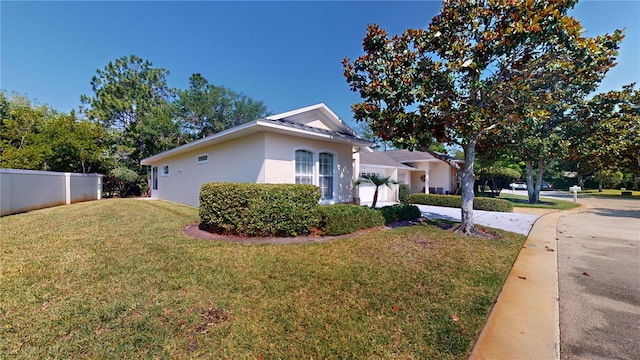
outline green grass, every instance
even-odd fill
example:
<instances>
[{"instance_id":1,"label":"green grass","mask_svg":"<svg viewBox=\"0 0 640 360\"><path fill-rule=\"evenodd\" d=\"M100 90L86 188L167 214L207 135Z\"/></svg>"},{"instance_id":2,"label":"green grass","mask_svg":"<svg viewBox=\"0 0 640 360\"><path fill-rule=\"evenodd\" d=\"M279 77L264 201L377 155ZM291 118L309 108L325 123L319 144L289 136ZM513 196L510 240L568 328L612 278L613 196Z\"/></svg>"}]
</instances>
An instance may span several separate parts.
<instances>
[{"instance_id":1,"label":"green grass","mask_svg":"<svg viewBox=\"0 0 640 360\"><path fill-rule=\"evenodd\" d=\"M517 195L506 193L506 191L502 191L497 199L502 199L511 202L514 207L537 208L549 209L564 210L575 208L580 206L580 204L574 203L571 201L560 200L549 198L544 197L544 192L539 193L541 197L539 203L535 204L528 204L528 196ZM489 197L488 193L484 194L480 193L475 196L482 197Z\"/></svg>"},{"instance_id":2,"label":"green grass","mask_svg":"<svg viewBox=\"0 0 640 360\"><path fill-rule=\"evenodd\" d=\"M115 199L64 206L0 218L0 358L197 358L270 359L335 358L464 359L475 340L525 238L505 231L499 240L468 238L428 225L386 230L330 242L295 245L252 245L191 239L181 233L183 225L199 220L196 209L165 202ZM450 315L461 318L454 322Z\"/></svg>"},{"instance_id":3,"label":"green grass","mask_svg":"<svg viewBox=\"0 0 640 360\"><path fill-rule=\"evenodd\" d=\"M599 196L606 197L625 199L640 199L640 191L628 190L624 191L632 191L632 196L622 196L621 193L622 190L616 189L603 189L602 193L595 189L587 189L579 192L579 195Z\"/></svg>"}]
</instances>

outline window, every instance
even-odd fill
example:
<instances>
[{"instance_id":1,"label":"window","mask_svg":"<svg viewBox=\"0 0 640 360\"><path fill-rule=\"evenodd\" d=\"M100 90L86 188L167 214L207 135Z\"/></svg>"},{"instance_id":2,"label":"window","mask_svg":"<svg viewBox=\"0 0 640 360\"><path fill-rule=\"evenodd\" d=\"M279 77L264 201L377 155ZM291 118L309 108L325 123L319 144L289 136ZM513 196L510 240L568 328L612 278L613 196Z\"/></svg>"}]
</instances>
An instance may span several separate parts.
<instances>
[{"instance_id":1,"label":"window","mask_svg":"<svg viewBox=\"0 0 640 360\"><path fill-rule=\"evenodd\" d=\"M204 163L208 162L208 154L202 154L197 156L197 163Z\"/></svg>"},{"instance_id":2,"label":"window","mask_svg":"<svg viewBox=\"0 0 640 360\"><path fill-rule=\"evenodd\" d=\"M152 190L158 190L158 167L152 167Z\"/></svg>"},{"instance_id":3,"label":"window","mask_svg":"<svg viewBox=\"0 0 640 360\"><path fill-rule=\"evenodd\" d=\"M327 153L319 153L319 186L321 190L321 200L329 200L333 199L334 170L334 155Z\"/></svg>"},{"instance_id":4,"label":"window","mask_svg":"<svg viewBox=\"0 0 640 360\"><path fill-rule=\"evenodd\" d=\"M313 184L314 166L313 153L305 150L296 150L295 155L295 184Z\"/></svg>"},{"instance_id":5,"label":"window","mask_svg":"<svg viewBox=\"0 0 640 360\"><path fill-rule=\"evenodd\" d=\"M169 167L168 165L164 165L162 168L162 173L161 171L162 176L169 176Z\"/></svg>"}]
</instances>

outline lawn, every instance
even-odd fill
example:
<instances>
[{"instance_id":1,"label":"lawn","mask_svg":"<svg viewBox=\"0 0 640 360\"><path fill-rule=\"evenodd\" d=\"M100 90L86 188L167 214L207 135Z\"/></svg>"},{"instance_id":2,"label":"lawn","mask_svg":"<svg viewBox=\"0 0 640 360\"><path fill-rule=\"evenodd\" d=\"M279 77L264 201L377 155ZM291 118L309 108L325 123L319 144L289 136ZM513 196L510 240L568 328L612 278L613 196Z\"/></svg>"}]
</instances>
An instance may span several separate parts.
<instances>
[{"instance_id":1,"label":"lawn","mask_svg":"<svg viewBox=\"0 0 640 360\"><path fill-rule=\"evenodd\" d=\"M499 240L468 238L447 232L432 224L386 230L329 242L294 245L252 245L191 239L181 233L182 226L199 219L196 209L161 201L143 201L135 199L115 199L69 205L0 218L0 358L198 358L269 359L336 358L465 359L478 334L524 240L524 236L502 232Z\"/></svg>"},{"instance_id":2,"label":"lawn","mask_svg":"<svg viewBox=\"0 0 640 360\"><path fill-rule=\"evenodd\" d=\"M624 190L627 191L632 191L632 196L621 196L621 191L623 190L617 189L603 189L602 193L595 189L586 189L579 192L579 196L580 195L601 196L608 197L624 199L640 199L640 191L630 190Z\"/></svg>"},{"instance_id":3,"label":"lawn","mask_svg":"<svg viewBox=\"0 0 640 360\"><path fill-rule=\"evenodd\" d=\"M569 201L561 200L544 197L544 192L540 192L540 202L536 204L528 204L528 196L510 194L503 190L497 198L509 201L515 207L537 208L561 210L567 210L581 206L582 205ZM489 193L480 193L476 196L483 197L490 197Z\"/></svg>"}]
</instances>

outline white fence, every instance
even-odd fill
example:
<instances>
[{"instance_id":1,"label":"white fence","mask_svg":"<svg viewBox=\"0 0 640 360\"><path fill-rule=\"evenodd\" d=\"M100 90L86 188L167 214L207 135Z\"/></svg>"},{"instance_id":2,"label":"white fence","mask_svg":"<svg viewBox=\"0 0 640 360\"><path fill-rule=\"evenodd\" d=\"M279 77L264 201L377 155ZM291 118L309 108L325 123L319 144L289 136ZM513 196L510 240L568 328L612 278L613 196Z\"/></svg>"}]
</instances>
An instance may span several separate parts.
<instances>
[{"instance_id":1,"label":"white fence","mask_svg":"<svg viewBox=\"0 0 640 360\"><path fill-rule=\"evenodd\" d=\"M102 195L102 174L80 174L42 171L7 169L0 169L0 216L8 215L38 209L84 201L99 200Z\"/></svg>"}]
</instances>

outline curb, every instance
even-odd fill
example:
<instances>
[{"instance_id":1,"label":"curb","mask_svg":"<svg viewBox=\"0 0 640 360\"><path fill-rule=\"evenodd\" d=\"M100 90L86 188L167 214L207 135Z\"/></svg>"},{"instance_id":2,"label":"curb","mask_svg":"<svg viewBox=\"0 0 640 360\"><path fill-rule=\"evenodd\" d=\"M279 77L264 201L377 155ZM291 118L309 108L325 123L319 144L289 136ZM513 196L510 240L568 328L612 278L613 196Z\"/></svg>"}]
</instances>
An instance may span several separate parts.
<instances>
[{"instance_id":1,"label":"curb","mask_svg":"<svg viewBox=\"0 0 640 360\"><path fill-rule=\"evenodd\" d=\"M571 213L586 210L584 205L575 209L552 212L541 217L535 222L514 264L479 336L467 359L472 360L505 359L560 359L559 302L556 225L559 219Z\"/></svg>"}]
</instances>

